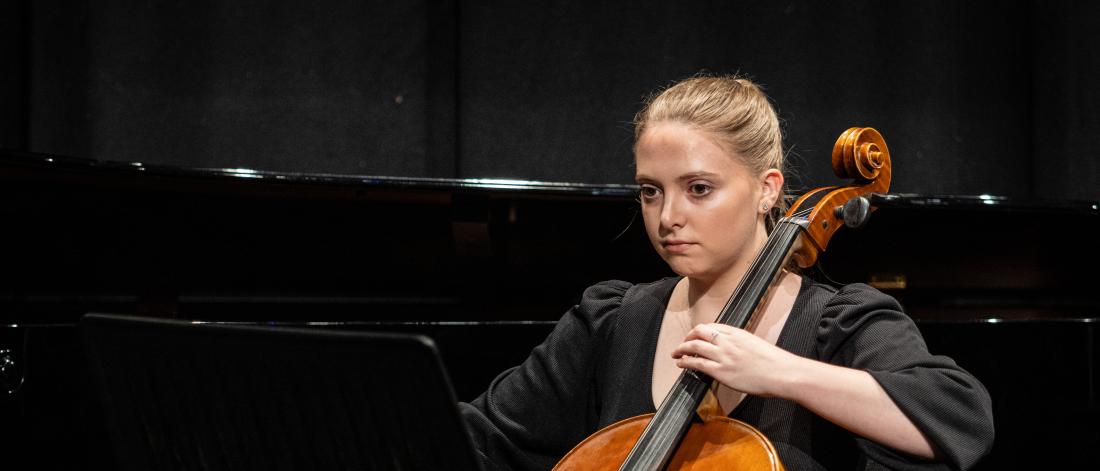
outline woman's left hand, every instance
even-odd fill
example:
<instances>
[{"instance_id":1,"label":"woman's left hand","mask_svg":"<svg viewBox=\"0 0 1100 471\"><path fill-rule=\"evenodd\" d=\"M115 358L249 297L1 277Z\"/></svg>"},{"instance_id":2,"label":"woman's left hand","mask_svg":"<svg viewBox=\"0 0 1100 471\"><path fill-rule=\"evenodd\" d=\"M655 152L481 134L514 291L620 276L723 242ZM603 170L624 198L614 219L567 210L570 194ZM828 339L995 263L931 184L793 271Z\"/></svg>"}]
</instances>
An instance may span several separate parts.
<instances>
[{"instance_id":1,"label":"woman's left hand","mask_svg":"<svg viewBox=\"0 0 1100 471\"><path fill-rule=\"evenodd\" d=\"M672 352L678 367L692 369L708 375L731 389L756 396L773 396L792 400L816 414L846 429L884 445L927 459L933 459L936 455L930 441L897 406L881 386L868 372L824 363L790 353L744 330L721 324L700 324L690 331L684 342Z\"/></svg>"},{"instance_id":2,"label":"woman's left hand","mask_svg":"<svg viewBox=\"0 0 1100 471\"><path fill-rule=\"evenodd\" d=\"M783 385L788 383L800 358L747 331L722 324L712 323L698 325L690 331L684 342L673 351L672 355L679 367L695 370L706 374L731 389L758 396L782 396Z\"/></svg>"}]
</instances>

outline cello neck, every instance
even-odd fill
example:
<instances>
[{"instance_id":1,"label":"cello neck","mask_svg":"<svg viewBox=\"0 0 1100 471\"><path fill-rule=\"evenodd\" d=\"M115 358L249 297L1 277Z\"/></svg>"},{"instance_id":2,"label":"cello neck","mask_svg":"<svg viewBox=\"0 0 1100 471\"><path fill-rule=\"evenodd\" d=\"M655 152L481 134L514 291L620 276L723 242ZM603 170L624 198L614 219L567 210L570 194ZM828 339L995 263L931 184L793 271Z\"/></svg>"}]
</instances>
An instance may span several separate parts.
<instances>
[{"instance_id":1,"label":"cello neck","mask_svg":"<svg viewBox=\"0 0 1100 471\"><path fill-rule=\"evenodd\" d=\"M696 410L703 399L713 380L705 374L685 369L680 375L658 410L633 447L620 469L634 471L656 471L664 468L674 453L684 434L690 426ZM715 321L740 328L747 326L760 303L790 256L791 250L805 226L805 217L791 216L781 219L776 225L765 245L752 264Z\"/></svg>"},{"instance_id":2,"label":"cello neck","mask_svg":"<svg viewBox=\"0 0 1100 471\"><path fill-rule=\"evenodd\" d=\"M742 279L715 321L739 328L745 328L751 320L752 316L786 263L791 253L791 250L805 226L806 219L795 216L789 216L778 221L767 242Z\"/></svg>"}]
</instances>

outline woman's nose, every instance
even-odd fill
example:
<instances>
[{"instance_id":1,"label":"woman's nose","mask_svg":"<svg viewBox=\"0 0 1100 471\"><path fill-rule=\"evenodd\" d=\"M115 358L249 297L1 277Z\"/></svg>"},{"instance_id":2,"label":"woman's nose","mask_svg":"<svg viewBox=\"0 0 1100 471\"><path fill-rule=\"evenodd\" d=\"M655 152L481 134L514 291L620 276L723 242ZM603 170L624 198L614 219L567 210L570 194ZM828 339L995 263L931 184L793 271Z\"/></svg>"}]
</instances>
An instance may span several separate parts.
<instances>
[{"instance_id":1,"label":"woman's nose","mask_svg":"<svg viewBox=\"0 0 1100 471\"><path fill-rule=\"evenodd\" d=\"M662 204L660 221L663 228L670 230L677 228L682 227L684 222L683 220L684 214L681 207L680 199L672 195L667 195Z\"/></svg>"}]
</instances>

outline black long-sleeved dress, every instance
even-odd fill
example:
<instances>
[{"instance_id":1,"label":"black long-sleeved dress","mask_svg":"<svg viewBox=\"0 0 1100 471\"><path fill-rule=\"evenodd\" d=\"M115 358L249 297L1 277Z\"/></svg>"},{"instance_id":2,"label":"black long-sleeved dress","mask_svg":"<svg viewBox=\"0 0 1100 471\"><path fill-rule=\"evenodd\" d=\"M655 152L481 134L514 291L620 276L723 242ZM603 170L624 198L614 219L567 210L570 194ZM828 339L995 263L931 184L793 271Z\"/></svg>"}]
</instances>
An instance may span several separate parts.
<instances>
[{"instance_id":1,"label":"black long-sleeved dress","mask_svg":"<svg viewBox=\"0 0 1100 471\"><path fill-rule=\"evenodd\" d=\"M943 462L931 463L897 452L847 432L789 400L747 396L729 415L757 427L774 443L787 470L964 469L971 466L992 447L993 427L990 398L980 382L949 358L930 354L917 328L894 299L866 285L854 284L838 289L805 279L776 345L801 356L869 372L910 419L931 440ZM578 304L567 312L547 339L535 349L524 363L499 375L484 394L460 408L486 469L549 469L574 446L594 432L619 420L655 411L651 391L653 361L662 319L677 277L636 285L615 280L588 287Z\"/></svg>"}]
</instances>

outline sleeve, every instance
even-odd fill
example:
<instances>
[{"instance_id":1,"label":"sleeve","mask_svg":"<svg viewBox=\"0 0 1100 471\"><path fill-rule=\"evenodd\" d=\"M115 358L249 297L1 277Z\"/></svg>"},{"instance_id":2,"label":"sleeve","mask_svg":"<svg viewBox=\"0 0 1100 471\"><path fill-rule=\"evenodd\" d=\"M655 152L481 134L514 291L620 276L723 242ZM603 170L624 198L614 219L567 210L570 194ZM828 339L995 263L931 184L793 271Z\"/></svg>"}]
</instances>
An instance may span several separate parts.
<instances>
[{"instance_id":1,"label":"sleeve","mask_svg":"<svg viewBox=\"0 0 1100 471\"><path fill-rule=\"evenodd\" d=\"M585 291L580 302L565 314L545 341L534 349L522 364L500 374L484 393L468 404L459 403L460 411L485 469L519 470L530 469L550 469L561 457L590 433L595 426L596 408L593 384L597 352L613 323L625 292L631 285L624 282L612 281L594 285Z\"/></svg>"},{"instance_id":2,"label":"sleeve","mask_svg":"<svg viewBox=\"0 0 1100 471\"><path fill-rule=\"evenodd\" d=\"M991 399L982 384L948 357L930 354L918 329L893 298L866 285L854 284L840 289L826 305L818 327L817 344L819 358L831 363L867 371L874 377L896 404L933 444L942 463L929 463L858 437L858 447L870 462L869 469L881 464L891 469L968 469L990 450L994 437Z\"/></svg>"}]
</instances>

